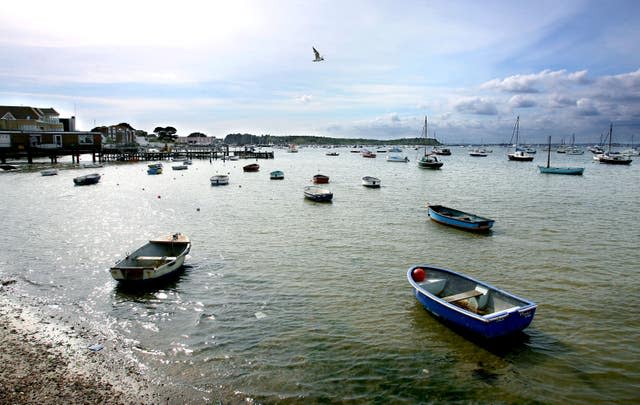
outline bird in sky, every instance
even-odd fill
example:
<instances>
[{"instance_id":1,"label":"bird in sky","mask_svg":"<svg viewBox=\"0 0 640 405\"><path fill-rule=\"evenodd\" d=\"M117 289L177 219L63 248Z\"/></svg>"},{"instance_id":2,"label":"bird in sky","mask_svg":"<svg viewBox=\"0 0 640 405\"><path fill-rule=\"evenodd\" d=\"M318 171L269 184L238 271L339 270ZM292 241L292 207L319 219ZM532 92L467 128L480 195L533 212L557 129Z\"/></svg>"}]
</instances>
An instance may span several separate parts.
<instances>
[{"instance_id":1,"label":"bird in sky","mask_svg":"<svg viewBox=\"0 0 640 405\"><path fill-rule=\"evenodd\" d=\"M316 47L312 47L313 51L315 55L315 60L314 58L313 62L319 62L324 60L324 59L315 48Z\"/></svg>"}]
</instances>

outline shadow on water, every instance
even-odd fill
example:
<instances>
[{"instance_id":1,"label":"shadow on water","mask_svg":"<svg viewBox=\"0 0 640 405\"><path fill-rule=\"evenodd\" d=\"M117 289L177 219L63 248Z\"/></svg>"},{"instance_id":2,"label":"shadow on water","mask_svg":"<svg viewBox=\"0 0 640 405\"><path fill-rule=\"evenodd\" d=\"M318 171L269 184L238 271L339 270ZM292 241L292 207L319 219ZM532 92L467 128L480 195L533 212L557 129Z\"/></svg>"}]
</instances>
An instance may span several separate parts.
<instances>
[{"instance_id":1,"label":"shadow on water","mask_svg":"<svg viewBox=\"0 0 640 405\"><path fill-rule=\"evenodd\" d=\"M187 270L193 266L183 265L181 268L167 276L154 280L150 280L142 282L125 283L119 282L115 288L115 294L120 300L135 301L144 301L148 299L154 298L156 293L160 291L174 291L178 289L181 280L186 279L188 276Z\"/></svg>"}]
</instances>

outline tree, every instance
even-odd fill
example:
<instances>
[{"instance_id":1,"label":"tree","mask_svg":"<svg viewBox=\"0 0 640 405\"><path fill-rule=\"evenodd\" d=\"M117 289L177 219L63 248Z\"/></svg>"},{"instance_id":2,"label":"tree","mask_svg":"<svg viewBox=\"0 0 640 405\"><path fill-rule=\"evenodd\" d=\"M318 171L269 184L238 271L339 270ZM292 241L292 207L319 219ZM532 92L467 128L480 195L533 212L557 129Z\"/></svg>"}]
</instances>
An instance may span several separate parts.
<instances>
[{"instance_id":1,"label":"tree","mask_svg":"<svg viewBox=\"0 0 640 405\"><path fill-rule=\"evenodd\" d=\"M157 134L158 140L167 142L172 141L176 141L174 140L178 137L176 134L177 130L173 127L172 126L168 126L164 128L162 127L156 127L153 132Z\"/></svg>"},{"instance_id":2,"label":"tree","mask_svg":"<svg viewBox=\"0 0 640 405\"><path fill-rule=\"evenodd\" d=\"M190 134L189 133L188 137L206 137L207 135L203 133L199 132L194 132Z\"/></svg>"}]
</instances>

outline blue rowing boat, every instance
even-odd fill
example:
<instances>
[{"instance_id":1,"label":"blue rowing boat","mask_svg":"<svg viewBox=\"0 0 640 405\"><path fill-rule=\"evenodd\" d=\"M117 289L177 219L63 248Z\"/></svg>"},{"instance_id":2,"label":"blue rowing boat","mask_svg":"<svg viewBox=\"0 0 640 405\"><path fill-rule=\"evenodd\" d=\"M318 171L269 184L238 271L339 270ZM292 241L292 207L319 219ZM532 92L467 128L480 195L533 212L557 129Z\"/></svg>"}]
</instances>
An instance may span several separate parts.
<instances>
[{"instance_id":1,"label":"blue rowing boat","mask_svg":"<svg viewBox=\"0 0 640 405\"><path fill-rule=\"evenodd\" d=\"M413 289L416 299L422 304L425 309L440 319L458 329L486 339L504 337L521 331L529 326L534 317L537 305L531 301L521 298L488 284L451 270L439 268L427 265L417 265L410 268L407 273L407 278Z\"/></svg>"},{"instance_id":2,"label":"blue rowing boat","mask_svg":"<svg viewBox=\"0 0 640 405\"><path fill-rule=\"evenodd\" d=\"M440 205L428 205L428 214L431 219L439 223L459 228L464 230L476 232L486 232L490 230L494 224L494 220L484 217L450 208Z\"/></svg>"}]
</instances>

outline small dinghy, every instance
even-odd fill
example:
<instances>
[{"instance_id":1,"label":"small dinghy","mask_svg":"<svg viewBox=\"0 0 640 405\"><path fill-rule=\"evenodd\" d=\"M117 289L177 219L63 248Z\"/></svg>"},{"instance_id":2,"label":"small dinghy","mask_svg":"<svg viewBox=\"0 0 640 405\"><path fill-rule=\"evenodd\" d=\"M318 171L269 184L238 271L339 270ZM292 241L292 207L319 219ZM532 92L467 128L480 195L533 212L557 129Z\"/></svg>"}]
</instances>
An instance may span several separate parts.
<instances>
[{"instance_id":1,"label":"small dinghy","mask_svg":"<svg viewBox=\"0 0 640 405\"><path fill-rule=\"evenodd\" d=\"M74 183L74 184L79 186L97 184L100 180L101 179L101 175L97 173L92 173L94 174L90 174L82 176L77 177L73 179Z\"/></svg>"},{"instance_id":2,"label":"small dinghy","mask_svg":"<svg viewBox=\"0 0 640 405\"><path fill-rule=\"evenodd\" d=\"M379 178L371 176L364 176L362 179L362 184L364 187L373 188L380 188L381 184L381 180Z\"/></svg>"},{"instance_id":3,"label":"small dinghy","mask_svg":"<svg viewBox=\"0 0 640 405\"><path fill-rule=\"evenodd\" d=\"M229 184L229 177L230 176L222 174L224 175L215 175L210 178L210 182L212 186L227 185Z\"/></svg>"},{"instance_id":4,"label":"small dinghy","mask_svg":"<svg viewBox=\"0 0 640 405\"><path fill-rule=\"evenodd\" d=\"M191 245L189 238L180 233L170 235L151 240L118 262L110 270L112 277L121 282L142 282L155 280L172 275L180 269L184 262L186 255L189 253Z\"/></svg>"},{"instance_id":5,"label":"small dinghy","mask_svg":"<svg viewBox=\"0 0 640 405\"><path fill-rule=\"evenodd\" d=\"M434 221L446 225L469 231L480 232L487 232L493 227L495 220L462 211L457 210L440 205L428 205L428 216Z\"/></svg>"},{"instance_id":6,"label":"small dinghy","mask_svg":"<svg viewBox=\"0 0 640 405\"><path fill-rule=\"evenodd\" d=\"M255 172L259 171L260 166L256 163L252 163L254 164L249 164L244 166L243 169L244 172Z\"/></svg>"},{"instance_id":7,"label":"small dinghy","mask_svg":"<svg viewBox=\"0 0 640 405\"><path fill-rule=\"evenodd\" d=\"M486 339L504 337L521 331L530 325L533 319L537 305L529 300L524 299L460 273L427 265L420 265L409 268L407 275L408 280L412 287L416 298L424 307L428 311L440 319L464 331Z\"/></svg>"},{"instance_id":8,"label":"small dinghy","mask_svg":"<svg viewBox=\"0 0 640 405\"><path fill-rule=\"evenodd\" d=\"M50 169L45 169L40 172L42 176L53 176L58 174L58 170L54 168L48 168Z\"/></svg>"},{"instance_id":9,"label":"small dinghy","mask_svg":"<svg viewBox=\"0 0 640 405\"><path fill-rule=\"evenodd\" d=\"M318 202L330 202L333 197L333 193L328 189L323 187L317 186L306 186L304 189L304 194L305 198Z\"/></svg>"}]
</instances>

